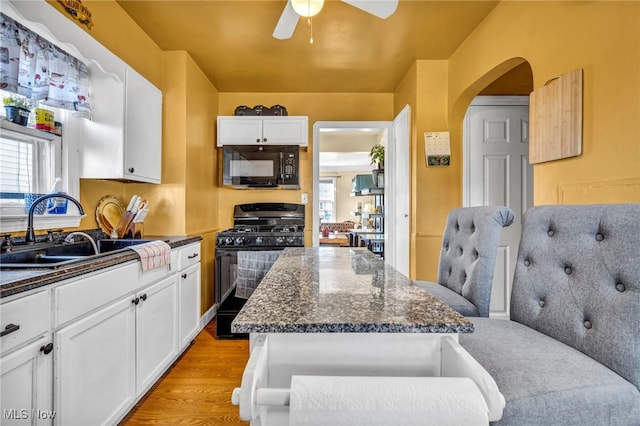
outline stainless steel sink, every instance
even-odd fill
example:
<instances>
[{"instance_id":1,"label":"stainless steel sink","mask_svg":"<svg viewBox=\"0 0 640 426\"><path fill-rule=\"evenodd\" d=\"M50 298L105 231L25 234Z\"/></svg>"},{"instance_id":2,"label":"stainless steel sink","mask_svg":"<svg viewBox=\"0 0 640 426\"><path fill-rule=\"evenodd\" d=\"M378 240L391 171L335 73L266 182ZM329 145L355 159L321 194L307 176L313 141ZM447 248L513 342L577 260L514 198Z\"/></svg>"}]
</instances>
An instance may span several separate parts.
<instances>
[{"instance_id":1,"label":"stainless steel sink","mask_svg":"<svg viewBox=\"0 0 640 426\"><path fill-rule=\"evenodd\" d=\"M95 241L98 249L98 254L96 254L90 242L85 240L77 242L60 244L48 243L41 243L28 246L16 247L13 252L0 254L0 269L31 268L58 268L79 262L87 261L123 250L131 246L146 243L154 240L118 239L106 239Z\"/></svg>"}]
</instances>

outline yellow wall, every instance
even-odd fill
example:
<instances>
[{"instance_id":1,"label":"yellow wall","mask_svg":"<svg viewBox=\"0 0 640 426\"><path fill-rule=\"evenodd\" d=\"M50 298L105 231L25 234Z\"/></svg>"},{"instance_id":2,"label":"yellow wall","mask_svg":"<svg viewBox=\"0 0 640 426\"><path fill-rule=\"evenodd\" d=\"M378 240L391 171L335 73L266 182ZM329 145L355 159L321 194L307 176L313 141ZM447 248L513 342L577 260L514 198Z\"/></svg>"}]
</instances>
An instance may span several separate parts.
<instances>
[{"instance_id":1,"label":"yellow wall","mask_svg":"<svg viewBox=\"0 0 640 426\"><path fill-rule=\"evenodd\" d=\"M313 201L312 187L313 183L312 166L313 124L318 121L387 121L393 118L392 102L394 94L340 93L219 93L219 115L233 115L236 107L242 105L252 107L256 105L271 106L277 104L285 106L289 115L309 116L309 148L300 150L301 190L237 190L221 187L219 198L219 227L223 229L233 225L233 205L245 203L275 201L300 203L302 193L307 193L309 197L307 208L305 231L306 245L310 246L312 239L312 213L309 209ZM216 179L221 182L220 168Z\"/></svg>"},{"instance_id":2,"label":"yellow wall","mask_svg":"<svg viewBox=\"0 0 640 426\"><path fill-rule=\"evenodd\" d=\"M80 199L87 212L94 212L98 202L104 195L115 195L126 204L132 195L136 194L148 200L150 211L144 223L144 235L199 235L203 236L202 249L202 313L213 306L213 281L215 233L218 229L218 189L216 180L217 152L215 148L215 118L217 114L217 90L186 52L163 52L114 1L83 1L91 11L94 25L91 31L80 25L84 30L143 75L163 91L162 184L123 183L114 181L82 179L80 186ZM81 223L81 229L90 229L98 227L94 215L90 214ZM48 2L67 16L60 4L54 0Z\"/></svg>"},{"instance_id":3,"label":"yellow wall","mask_svg":"<svg viewBox=\"0 0 640 426\"><path fill-rule=\"evenodd\" d=\"M449 91L449 104L451 123L455 124L456 136L453 144L460 145L460 129L463 116L469 101L487 82L506 70L526 60L532 68L534 80L534 90L553 77L578 68L584 69L583 102L583 154L579 157L534 165L534 204L636 202L640 201L640 95L640 2L501 2L450 58Z\"/></svg>"},{"instance_id":4,"label":"yellow wall","mask_svg":"<svg viewBox=\"0 0 640 426\"><path fill-rule=\"evenodd\" d=\"M298 203L302 192L309 193L309 207L312 201L312 148L301 151L302 190L298 191L253 190L244 192L220 187L220 150L213 148L215 131L212 127L216 115L231 115L238 105L285 105L290 115L308 115L310 136L315 121L366 120L390 120L408 103L411 107L411 252L410 273L412 278L435 280L440 241L446 215L450 209L461 205L462 183L462 121L470 100L491 83L512 69L528 62L533 73L535 90L555 76L577 68L584 69L584 106L583 153L580 157L535 165L534 204L614 202L640 201L640 49L640 2L501 2L448 60L418 61L409 68L405 77L392 94L340 93L218 93L186 54L161 51L112 0L83 2L92 10L95 26L89 33L162 89L165 96L163 147L163 184L158 186L82 180L81 199L88 211L92 211L102 195L113 194L128 199L134 192L147 197L157 210L147 218L146 231L167 230L171 233L196 233L205 235L204 249L213 252L213 230L227 228L232 224L232 205L241 203L278 200ZM451 136L452 164L445 168L425 168L423 132L449 130ZM311 214L307 214L307 241L311 241ZM86 218L82 228L95 227L95 218ZM180 65L166 63L169 57L180 57ZM204 274L210 274L212 266L207 265ZM51 4L61 10L59 3L51 0ZM169 78L169 69L178 73ZM168 106L168 99L178 102Z\"/></svg>"}]
</instances>

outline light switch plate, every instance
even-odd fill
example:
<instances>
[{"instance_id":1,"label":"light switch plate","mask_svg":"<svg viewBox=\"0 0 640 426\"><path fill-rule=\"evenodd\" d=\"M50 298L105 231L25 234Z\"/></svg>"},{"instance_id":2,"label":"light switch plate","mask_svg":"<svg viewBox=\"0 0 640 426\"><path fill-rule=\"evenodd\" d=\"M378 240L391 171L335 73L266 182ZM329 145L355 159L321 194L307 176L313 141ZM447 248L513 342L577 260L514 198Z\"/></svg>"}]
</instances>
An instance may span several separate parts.
<instances>
[{"instance_id":1,"label":"light switch plate","mask_svg":"<svg viewBox=\"0 0 640 426\"><path fill-rule=\"evenodd\" d=\"M308 200L308 194L306 193L302 193L301 196L301 203L303 204L307 204Z\"/></svg>"}]
</instances>

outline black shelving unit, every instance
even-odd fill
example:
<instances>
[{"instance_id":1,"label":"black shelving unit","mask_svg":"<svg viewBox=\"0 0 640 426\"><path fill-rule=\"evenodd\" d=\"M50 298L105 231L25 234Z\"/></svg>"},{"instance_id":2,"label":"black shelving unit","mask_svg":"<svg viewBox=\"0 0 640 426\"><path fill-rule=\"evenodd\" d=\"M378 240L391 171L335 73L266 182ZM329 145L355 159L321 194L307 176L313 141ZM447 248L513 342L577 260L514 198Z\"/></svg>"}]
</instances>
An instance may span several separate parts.
<instances>
[{"instance_id":1,"label":"black shelving unit","mask_svg":"<svg viewBox=\"0 0 640 426\"><path fill-rule=\"evenodd\" d=\"M384 257L384 188L374 187L364 188L359 191L355 191L350 194L353 196L373 196L373 204L376 210L376 213L364 212L354 212L355 216L361 216L362 222L371 220L372 226L371 232L362 231L358 232L354 232L350 239L352 245L364 246L374 253Z\"/></svg>"}]
</instances>

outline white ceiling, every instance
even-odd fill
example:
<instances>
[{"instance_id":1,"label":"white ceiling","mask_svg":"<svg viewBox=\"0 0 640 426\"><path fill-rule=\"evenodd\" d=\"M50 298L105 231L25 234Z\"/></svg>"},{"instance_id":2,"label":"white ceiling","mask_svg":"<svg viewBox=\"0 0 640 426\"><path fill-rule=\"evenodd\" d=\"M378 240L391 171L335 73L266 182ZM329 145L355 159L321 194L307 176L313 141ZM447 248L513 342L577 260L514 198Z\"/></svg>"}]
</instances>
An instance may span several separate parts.
<instances>
[{"instance_id":1,"label":"white ceiling","mask_svg":"<svg viewBox=\"0 0 640 426\"><path fill-rule=\"evenodd\" d=\"M350 129L346 130L342 129L323 129L320 133L319 156L319 172L362 172L370 171L373 167L370 162L369 153L372 147L383 139L383 132L379 130L373 131L369 129Z\"/></svg>"}]
</instances>

